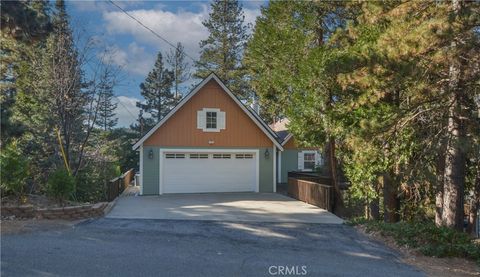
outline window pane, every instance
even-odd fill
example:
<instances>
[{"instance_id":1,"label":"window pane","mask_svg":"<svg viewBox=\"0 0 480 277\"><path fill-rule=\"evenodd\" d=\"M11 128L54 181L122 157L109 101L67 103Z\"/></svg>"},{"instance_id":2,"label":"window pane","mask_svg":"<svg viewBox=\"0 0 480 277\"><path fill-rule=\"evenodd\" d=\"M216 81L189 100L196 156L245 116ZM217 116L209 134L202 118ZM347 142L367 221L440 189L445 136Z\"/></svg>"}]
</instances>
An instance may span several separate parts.
<instances>
[{"instance_id":1,"label":"window pane","mask_svg":"<svg viewBox=\"0 0 480 277\"><path fill-rule=\"evenodd\" d=\"M307 161L315 161L315 153L305 153L304 156L304 160Z\"/></svg>"},{"instance_id":2,"label":"window pane","mask_svg":"<svg viewBox=\"0 0 480 277\"><path fill-rule=\"evenodd\" d=\"M315 153L304 153L304 169L309 170L314 170L315 168Z\"/></svg>"},{"instance_id":3,"label":"window pane","mask_svg":"<svg viewBox=\"0 0 480 277\"><path fill-rule=\"evenodd\" d=\"M305 161L304 164L304 169L307 169L314 170L315 166L315 162L309 162Z\"/></svg>"},{"instance_id":4,"label":"window pane","mask_svg":"<svg viewBox=\"0 0 480 277\"><path fill-rule=\"evenodd\" d=\"M206 112L206 128L212 129L216 129L217 127L217 113L215 112Z\"/></svg>"}]
</instances>

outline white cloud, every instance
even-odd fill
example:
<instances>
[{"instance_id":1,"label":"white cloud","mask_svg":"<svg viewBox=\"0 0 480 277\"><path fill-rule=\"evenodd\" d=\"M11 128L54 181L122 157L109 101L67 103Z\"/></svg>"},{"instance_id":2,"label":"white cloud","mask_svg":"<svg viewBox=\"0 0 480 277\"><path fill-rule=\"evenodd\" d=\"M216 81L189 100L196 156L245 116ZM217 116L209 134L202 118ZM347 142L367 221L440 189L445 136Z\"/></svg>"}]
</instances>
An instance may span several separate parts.
<instances>
[{"instance_id":1,"label":"white cloud","mask_svg":"<svg viewBox=\"0 0 480 277\"><path fill-rule=\"evenodd\" d=\"M245 9L244 7L245 22L246 24L251 23L253 28L255 26L255 22L257 17L260 16L261 12L260 9Z\"/></svg>"},{"instance_id":2,"label":"white cloud","mask_svg":"<svg viewBox=\"0 0 480 277\"><path fill-rule=\"evenodd\" d=\"M200 11L195 13L190 11L180 10L175 13L163 10L161 6L157 6L156 9L140 9L128 11L131 15L172 43L181 42L184 46L187 53L195 58L199 57L199 42L208 37L208 30L202 25L202 21L208 18L209 14L209 6L202 3ZM153 46L160 48L164 53L171 48L168 44L160 39L122 12L114 11L104 11L103 18L106 23L106 29L111 34L128 34L133 36L138 43L147 43ZM244 8L245 18L245 23L251 23L254 25L256 18L260 13L260 9L250 9Z\"/></svg>"},{"instance_id":3,"label":"white cloud","mask_svg":"<svg viewBox=\"0 0 480 277\"><path fill-rule=\"evenodd\" d=\"M176 13L162 10L146 10L144 9L129 11L129 14L138 19L144 24L174 44L180 41L184 46L187 52L195 57L198 57L198 45L199 41L207 37L208 33L201 22L209 15L206 7L204 4L202 11L195 13L181 10ZM133 35L137 42L147 43L154 46L160 46L161 50L166 50L170 48L166 43L147 30L122 12L103 12L103 18L106 23L106 29L111 34L128 34Z\"/></svg>"},{"instance_id":4,"label":"white cloud","mask_svg":"<svg viewBox=\"0 0 480 277\"><path fill-rule=\"evenodd\" d=\"M109 62L120 67L130 73L136 74L142 76L146 76L153 66L155 59L155 55L152 53L147 53L144 47L139 46L136 42L131 42L128 46L126 50L124 50L117 46L116 45L108 47L108 54L103 58L104 62L108 63Z\"/></svg>"},{"instance_id":5,"label":"white cloud","mask_svg":"<svg viewBox=\"0 0 480 277\"><path fill-rule=\"evenodd\" d=\"M136 102L140 101L140 99L124 96L119 96L117 97L119 104L118 102L117 108L115 112L116 113L116 117L118 117L118 127L128 127L133 123L135 122L138 117L138 116L140 109L136 106Z\"/></svg>"}]
</instances>

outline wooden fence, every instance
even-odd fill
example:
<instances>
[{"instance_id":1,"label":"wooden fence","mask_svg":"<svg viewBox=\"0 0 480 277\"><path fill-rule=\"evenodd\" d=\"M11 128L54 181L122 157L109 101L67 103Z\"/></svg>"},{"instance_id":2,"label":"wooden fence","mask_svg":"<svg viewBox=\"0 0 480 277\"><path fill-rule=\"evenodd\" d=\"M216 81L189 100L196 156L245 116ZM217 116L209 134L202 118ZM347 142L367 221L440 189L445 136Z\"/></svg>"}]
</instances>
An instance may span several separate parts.
<instances>
[{"instance_id":1,"label":"wooden fence","mask_svg":"<svg viewBox=\"0 0 480 277\"><path fill-rule=\"evenodd\" d=\"M120 176L109 181L107 185L106 197L108 202L112 201L122 193L129 185L132 181L134 177L135 174L134 169L131 169L126 172Z\"/></svg>"},{"instance_id":2,"label":"wooden fence","mask_svg":"<svg viewBox=\"0 0 480 277\"><path fill-rule=\"evenodd\" d=\"M334 188L330 184L330 179L326 178L325 183L321 183L322 180L315 176L307 177L301 179L294 177L290 177L289 173L288 184L288 195L294 198L299 200L319 207L325 209L329 211L333 211L333 193Z\"/></svg>"}]
</instances>

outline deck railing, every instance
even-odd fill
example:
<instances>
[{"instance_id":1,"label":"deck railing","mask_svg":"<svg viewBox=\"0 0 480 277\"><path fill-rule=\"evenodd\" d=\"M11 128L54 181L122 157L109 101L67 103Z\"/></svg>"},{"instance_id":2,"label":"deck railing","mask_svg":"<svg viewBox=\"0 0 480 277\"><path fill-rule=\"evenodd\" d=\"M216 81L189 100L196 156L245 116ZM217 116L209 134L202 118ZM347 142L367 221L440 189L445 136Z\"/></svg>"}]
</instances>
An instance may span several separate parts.
<instances>
[{"instance_id":1,"label":"deck railing","mask_svg":"<svg viewBox=\"0 0 480 277\"><path fill-rule=\"evenodd\" d=\"M333 195L334 189L331 185L331 180L326 177L311 175L303 175L296 173L291 174L289 171L288 186L288 195L294 198L299 200L319 207L325 209L329 211L333 211Z\"/></svg>"},{"instance_id":2,"label":"deck railing","mask_svg":"<svg viewBox=\"0 0 480 277\"><path fill-rule=\"evenodd\" d=\"M128 186L132 181L135 175L134 169L131 169L126 172L120 176L109 181L107 185L107 191L106 196L108 202L112 201L122 193Z\"/></svg>"}]
</instances>

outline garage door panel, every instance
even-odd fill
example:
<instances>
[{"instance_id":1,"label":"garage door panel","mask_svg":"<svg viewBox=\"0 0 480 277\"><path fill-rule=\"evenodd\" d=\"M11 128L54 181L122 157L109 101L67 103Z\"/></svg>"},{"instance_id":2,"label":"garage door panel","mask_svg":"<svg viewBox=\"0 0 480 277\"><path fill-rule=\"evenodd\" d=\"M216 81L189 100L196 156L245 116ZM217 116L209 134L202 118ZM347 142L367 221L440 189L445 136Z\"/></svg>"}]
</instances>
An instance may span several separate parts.
<instances>
[{"instance_id":1,"label":"garage door panel","mask_svg":"<svg viewBox=\"0 0 480 277\"><path fill-rule=\"evenodd\" d=\"M231 158L224 158L214 159L213 154L209 154L208 159L189 158L191 153L186 153L185 158L181 159L174 158L170 159L163 157L162 163L163 167L162 175L163 181L163 193L184 193L207 192L234 192L255 191L256 179L256 162L255 157L248 159L240 159L236 158L235 153L219 153Z\"/></svg>"}]
</instances>

